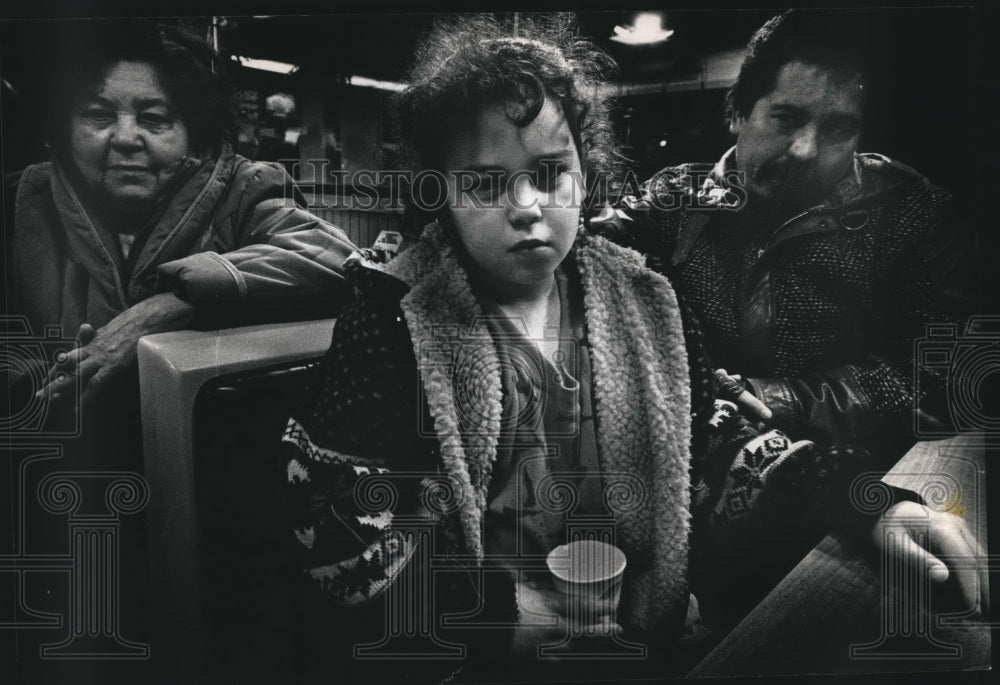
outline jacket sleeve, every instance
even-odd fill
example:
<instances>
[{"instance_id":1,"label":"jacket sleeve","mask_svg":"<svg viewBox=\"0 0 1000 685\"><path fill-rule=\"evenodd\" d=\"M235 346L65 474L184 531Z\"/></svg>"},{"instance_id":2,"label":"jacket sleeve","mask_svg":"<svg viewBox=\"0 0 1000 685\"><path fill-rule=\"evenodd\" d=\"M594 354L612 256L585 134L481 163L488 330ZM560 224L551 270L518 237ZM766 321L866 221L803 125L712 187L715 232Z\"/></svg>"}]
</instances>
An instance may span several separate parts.
<instances>
[{"instance_id":1,"label":"jacket sleeve","mask_svg":"<svg viewBox=\"0 0 1000 685\"><path fill-rule=\"evenodd\" d=\"M336 323L332 342L311 389L311 409L290 420L283 436L284 506L292 556L303 573L303 593L313 619L306 624L319 638L317 651L345 656L333 666L352 682L439 682L463 663L434 654L439 643L472 641L459 629L443 626L443 615L474 611L479 594L476 576L460 565L437 571L430 566L433 559L454 552L456 536L450 516L442 512L440 453L433 431L421 431L418 422L431 420L418 399L420 385L412 343L395 295L390 306L369 287L358 302L349 304ZM384 643L393 618L407 623L397 628L403 631L432 631L430 640L406 647L407 652L429 649L428 655L357 659L352 646L382 644L389 653L395 647ZM420 587L432 589L430 595L413 593Z\"/></svg>"},{"instance_id":2,"label":"jacket sleeve","mask_svg":"<svg viewBox=\"0 0 1000 685\"><path fill-rule=\"evenodd\" d=\"M393 523L401 517L421 516L420 491L431 484L419 476L403 477L402 472L434 474L433 444L417 436L416 366L405 325L389 312L360 302L349 306L338 320L330 348L320 367L311 411L290 420L283 437L287 482L287 509L301 555L301 567L322 591L343 606L359 605L380 598L415 554L414 537L402 534Z\"/></svg>"},{"instance_id":3,"label":"jacket sleeve","mask_svg":"<svg viewBox=\"0 0 1000 685\"><path fill-rule=\"evenodd\" d=\"M893 213L881 221L891 229L873 248L880 257L871 274L875 284L870 316L863 324L869 331L867 349L851 362L795 376L746 378L748 388L775 413L770 424L794 436L808 438L822 444L860 443L895 447L913 441L914 434L942 436L961 427L952 425L946 392L952 363L921 359L921 349L947 347L949 339L953 350L964 334L967 320L980 308L982 285L973 261L976 250L974 236L950 195L921 179L911 181L890 206L878 209ZM647 181L636 196L626 196L615 210L604 212L594 220L595 230L646 255L650 267L670 277L674 258L682 259L693 244L710 212L677 211L678 193L690 187L673 175ZM945 332L943 345L927 340L929 325ZM890 451L879 455L887 467L899 454Z\"/></svg>"},{"instance_id":4,"label":"jacket sleeve","mask_svg":"<svg viewBox=\"0 0 1000 685\"><path fill-rule=\"evenodd\" d=\"M605 206L595 215L588 220L588 227L591 232L604 237L618 244L635 250L645 257L648 267L670 277L671 263L686 212L671 211L670 207L680 202L676 196L667 192L668 185L660 179L655 178L643 184L635 195L625 195L615 206Z\"/></svg>"},{"instance_id":5,"label":"jacket sleeve","mask_svg":"<svg viewBox=\"0 0 1000 685\"><path fill-rule=\"evenodd\" d=\"M196 324L217 326L295 319L320 318L334 315L349 293L343 275L343 262L356 247L342 231L307 211L303 199L285 170L277 165L256 163L248 170L242 187L230 191L239 193L238 207L233 217L219 217L219 221L233 221L231 249L225 252L203 251L163 264L158 269L158 286L173 291L195 306ZM241 174L237 174L234 183L240 183Z\"/></svg>"},{"instance_id":6,"label":"jacket sleeve","mask_svg":"<svg viewBox=\"0 0 1000 685\"><path fill-rule=\"evenodd\" d=\"M807 440L793 440L781 430L748 420L732 402L715 398L714 373L703 347L702 337L695 315L682 304L686 342L688 349L692 390L692 511L695 534L694 546L701 554L746 547L770 539L779 541L785 536L805 536L832 529L856 535L868 530L877 520L864 508L855 506L856 493L852 493L854 480L863 474L878 474L878 465L868 450L848 445L826 445ZM919 499L911 492L886 487L895 501Z\"/></svg>"},{"instance_id":7,"label":"jacket sleeve","mask_svg":"<svg viewBox=\"0 0 1000 685\"><path fill-rule=\"evenodd\" d=\"M854 441L877 444L892 435L911 443L915 435L943 435L956 428L950 425L946 391L953 363L939 361L955 350L963 335L968 318L978 309L976 270L971 263L975 253L974 242L962 222L946 207L936 212L937 221L927 222L924 230L914 232L911 240L899 248L884 247L886 263L881 266L873 310L879 314L865 324L872 329L870 353L853 362L793 377L747 379L752 390L774 413L774 425L801 436L828 443ZM943 332L943 342L932 342L928 337L931 325ZM932 347L939 356L922 359L922 350ZM890 219L901 223L914 222L912 217L900 216ZM899 454L882 455L891 460Z\"/></svg>"}]
</instances>

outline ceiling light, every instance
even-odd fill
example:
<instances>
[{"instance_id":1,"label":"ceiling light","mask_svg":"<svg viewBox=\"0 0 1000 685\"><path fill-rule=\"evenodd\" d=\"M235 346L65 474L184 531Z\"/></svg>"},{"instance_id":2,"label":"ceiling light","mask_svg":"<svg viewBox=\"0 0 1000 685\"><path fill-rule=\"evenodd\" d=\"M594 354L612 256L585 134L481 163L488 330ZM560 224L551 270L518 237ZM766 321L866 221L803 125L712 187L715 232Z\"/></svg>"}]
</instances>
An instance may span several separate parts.
<instances>
[{"instance_id":1,"label":"ceiling light","mask_svg":"<svg viewBox=\"0 0 1000 685\"><path fill-rule=\"evenodd\" d=\"M397 82L378 80L362 76L348 76L346 80L349 85L363 87L367 87L394 92L401 92L407 87L406 84Z\"/></svg>"},{"instance_id":2,"label":"ceiling light","mask_svg":"<svg viewBox=\"0 0 1000 685\"><path fill-rule=\"evenodd\" d=\"M250 58L233 55L232 59L238 62L244 67L276 73L283 74L292 74L298 71L299 66L297 65L271 60Z\"/></svg>"},{"instance_id":3,"label":"ceiling light","mask_svg":"<svg viewBox=\"0 0 1000 685\"><path fill-rule=\"evenodd\" d=\"M664 29L662 23L662 16L658 13L641 13L636 17L632 26L615 26L610 40L629 45L642 45L658 43L667 40L675 31L671 29Z\"/></svg>"}]
</instances>

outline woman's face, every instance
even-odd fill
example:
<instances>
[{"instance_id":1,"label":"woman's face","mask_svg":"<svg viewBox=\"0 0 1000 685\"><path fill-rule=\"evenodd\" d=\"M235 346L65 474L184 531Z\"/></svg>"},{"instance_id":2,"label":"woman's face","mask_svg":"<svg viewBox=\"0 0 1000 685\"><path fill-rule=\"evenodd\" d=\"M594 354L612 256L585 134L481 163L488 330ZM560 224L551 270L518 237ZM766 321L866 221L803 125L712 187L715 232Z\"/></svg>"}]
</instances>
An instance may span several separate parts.
<instances>
[{"instance_id":1,"label":"woman's face","mask_svg":"<svg viewBox=\"0 0 1000 685\"><path fill-rule=\"evenodd\" d=\"M483 109L469 127L456 133L446 151L449 213L462 243L486 284L499 290L516 291L528 286L547 282L569 251L577 234L584 189L579 155L566 119L557 103L547 97L536 119L522 128L511 122L503 105L490 106Z\"/></svg>"},{"instance_id":2,"label":"woman's face","mask_svg":"<svg viewBox=\"0 0 1000 685\"><path fill-rule=\"evenodd\" d=\"M115 64L106 72L103 82L99 83L88 96L74 106L71 116L70 137L70 151L72 162L90 189L102 199L126 206L142 206L152 202L164 189L180 167L182 160L191 154L187 128L161 84L156 69L149 63L123 61Z\"/></svg>"}]
</instances>

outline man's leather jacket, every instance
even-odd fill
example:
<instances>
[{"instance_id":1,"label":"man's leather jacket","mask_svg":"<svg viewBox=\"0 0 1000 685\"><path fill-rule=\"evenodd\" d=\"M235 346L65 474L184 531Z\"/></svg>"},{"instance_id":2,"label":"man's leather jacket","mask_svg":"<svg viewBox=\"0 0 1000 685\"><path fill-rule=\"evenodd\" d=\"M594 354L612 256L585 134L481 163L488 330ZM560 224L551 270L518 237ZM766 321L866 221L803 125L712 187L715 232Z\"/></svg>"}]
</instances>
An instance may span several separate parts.
<instances>
[{"instance_id":1,"label":"man's leather jacket","mask_svg":"<svg viewBox=\"0 0 1000 685\"><path fill-rule=\"evenodd\" d=\"M640 197L626 197L623 207L590 222L594 229L646 253L651 266L667 274L702 323L712 364L743 376L754 393L774 411L774 423L794 437L839 442L864 442L894 460L919 437L940 435L949 425L947 382L954 369L944 356L920 359L921 346L937 349L961 344L966 319L974 310L975 275L968 265L972 247L954 213L954 198L909 168L881 155L857 154L853 170L820 204L784 221L774 221L748 205L731 149L718 164L694 164L664 169L643 186Z\"/></svg>"}]
</instances>

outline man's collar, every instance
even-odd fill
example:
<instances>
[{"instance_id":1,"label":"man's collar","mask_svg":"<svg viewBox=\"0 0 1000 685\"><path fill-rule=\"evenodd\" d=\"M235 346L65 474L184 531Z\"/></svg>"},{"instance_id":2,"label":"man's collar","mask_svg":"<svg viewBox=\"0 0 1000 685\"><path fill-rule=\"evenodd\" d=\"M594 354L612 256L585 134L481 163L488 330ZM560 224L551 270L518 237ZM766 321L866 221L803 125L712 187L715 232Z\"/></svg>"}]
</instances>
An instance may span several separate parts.
<instances>
[{"instance_id":1,"label":"man's collar","mask_svg":"<svg viewBox=\"0 0 1000 685\"><path fill-rule=\"evenodd\" d=\"M862 196L862 187L861 164L859 156L855 153L849 171L834 187L820 206L834 207L843 205ZM715 187L731 185L727 180L733 177L731 173L737 170L736 157L736 145L727 150L715 165L711 174L704 182L699 194L709 194Z\"/></svg>"},{"instance_id":2,"label":"man's collar","mask_svg":"<svg viewBox=\"0 0 1000 685\"><path fill-rule=\"evenodd\" d=\"M726 176L726 171L732 171L737 169L736 160L736 146L734 145L726 151L720 160L716 164L713 170L712 175L717 183L721 182Z\"/></svg>"},{"instance_id":3,"label":"man's collar","mask_svg":"<svg viewBox=\"0 0 1000 685\"><path fill-rule=\"evenodd\" d=\"M732 191L732 172L735 168L735 147L732 147L704 178L704 179L696 189L693 182L687 187L697 194L699 206L705 207L710 206L735 209L739 208L743 201L742 196ZM703 170L707 165L702 165Z\"/></svg>"},{"instance_id":4,"label":"man's collar","mask_svg":"<svg viewBox=\"0 0 1000 685\"><path fill-rule=\"evenodd\" d=\"M827 199L827 203L833 206L841 206L856 199L862 195L862 187L861 166L859 158L856 153L852 160L851 168L842 180L836 184Z\"/></svg>"}]
</instances>

